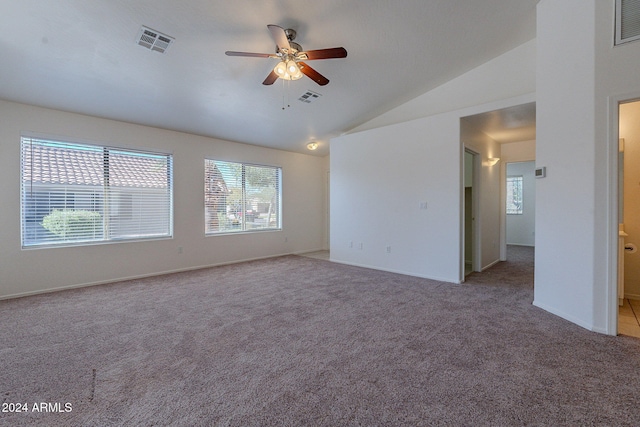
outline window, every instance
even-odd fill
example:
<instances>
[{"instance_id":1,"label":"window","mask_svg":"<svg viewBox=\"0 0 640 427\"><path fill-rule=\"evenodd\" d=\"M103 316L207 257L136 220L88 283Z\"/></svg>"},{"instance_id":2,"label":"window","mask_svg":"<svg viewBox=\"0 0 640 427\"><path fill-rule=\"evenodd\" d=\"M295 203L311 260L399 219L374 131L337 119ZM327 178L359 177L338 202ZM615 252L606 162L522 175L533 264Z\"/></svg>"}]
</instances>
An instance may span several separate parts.
<instances>
[{"instance_id":1,"label":"window","mask_svg":"<svg viewBox=\"0 0 640 427\"><path fill-rule=\"evenodd\" d=\"M506 184L506 214L523 214L523 176L508 176Z\"/></svg>"},{"instance_id":2,"label":"window","mask_svg":"<svg viewBox=\"0 0 640 427\"><path fill-rule=\"evenodd\" d=\"M616 14L615 37L615 44L617 45L631 41L640 40L640 0L616 0Z\"/></svg>"},{"instance_id":3,"label":"window","mask_svg":"<svg viewBox=\"0 0 640 427\"><path fill-rule=\"evenodd\" d=\"M78 244L135 239L172 237L172 155L125 150L116 148L80 144L23 137L21 141L21 230L23 247Z\"/></svg>"},{"instance_id":4,"label":"window","mask_svg":"<svg viewBox=\"0 0 640 427\"><path fill-rule=\"evenodd\" d=\"M209 234L264 230L276 230L281 229L281 168L276 167L255 165L220 161L205 159L205 232Z\"/></svg>"}]
</instances>

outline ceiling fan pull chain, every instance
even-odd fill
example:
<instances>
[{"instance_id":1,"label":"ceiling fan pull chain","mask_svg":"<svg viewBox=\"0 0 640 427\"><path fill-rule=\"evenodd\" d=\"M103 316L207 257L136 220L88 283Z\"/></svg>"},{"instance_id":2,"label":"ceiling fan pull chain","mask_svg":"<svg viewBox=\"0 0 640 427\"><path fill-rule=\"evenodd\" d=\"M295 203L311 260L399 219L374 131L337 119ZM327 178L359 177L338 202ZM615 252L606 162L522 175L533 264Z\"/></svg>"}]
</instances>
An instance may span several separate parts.
<instances>
[{"instance_id":1,"label":"ceiling fan pull chain","mask_svg":"<svg viewBox=\"0 0 640 427\"><path fill-rule=\"evenodd\" d=\"M282 110L285 110L285 80L282 80Z\"/></svg>"}]
</instances>

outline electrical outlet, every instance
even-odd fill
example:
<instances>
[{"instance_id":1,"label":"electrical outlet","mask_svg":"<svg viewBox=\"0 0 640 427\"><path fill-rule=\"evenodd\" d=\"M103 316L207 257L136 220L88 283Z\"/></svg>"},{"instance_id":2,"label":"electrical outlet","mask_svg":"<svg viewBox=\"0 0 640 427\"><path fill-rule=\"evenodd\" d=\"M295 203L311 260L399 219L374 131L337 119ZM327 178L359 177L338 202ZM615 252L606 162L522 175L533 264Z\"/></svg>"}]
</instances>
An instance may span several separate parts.
<instances>
[{"instance_id":1,"label":"electrical outlet","mask_svg":"<svg viewBox=\"0 0 640 427\"><path fill-rule=\"evenodd\" d=\"M182 254L183 252L183 248L184 247L180 246L177 248L178 254Z\"/></svg>"},{"instance_id":2,"label":"electrical outlet","mask_svg":"<svg viewBox=\"0 0 640 427\"><path fill-rule=\"evenodd\" d=\"M425 201L421 202L420 201L419 207L420 209L425 210L427 209L427 202Z\"/></svg>"},{"instance_id":3,"label":"electrical outlet","mask_svg":"<svg viewBox=\"0 0 640 427\"><path fill-rule=\"evenodd\" d=\"M386 253L391 253L391 246L386 246Z\"/></svg>"}]
</instances>

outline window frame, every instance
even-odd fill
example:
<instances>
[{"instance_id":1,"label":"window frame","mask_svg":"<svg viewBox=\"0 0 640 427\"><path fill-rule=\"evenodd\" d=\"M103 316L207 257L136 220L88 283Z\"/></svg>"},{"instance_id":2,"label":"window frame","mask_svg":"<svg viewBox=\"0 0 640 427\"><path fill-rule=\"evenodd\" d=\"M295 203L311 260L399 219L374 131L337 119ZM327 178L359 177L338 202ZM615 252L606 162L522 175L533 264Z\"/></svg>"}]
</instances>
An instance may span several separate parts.
<instances>
[{"instance_id":1,"label":"window frame","mask_svg":"<svg viewBox=\"0 0 640 427\"><path fill-rule=\"evenodd\" d=\"M52 137L39 134L20 134L20 227L21 249L29 250L66 247L87 246L131 242L172 239L174 234L174 178L173 153L157 150L141 149L83 141L71 138ZM108 220L104 220L106 200L104 194L120 199L124 194L120 189L125 187L114 185L108 185L115 190L106 190L98 185L96 191L101 188L103 198L96 205L102 205L100 212L103 217L101 229L101 238L65 239L59 241L44 239L36 239L32 242L28 241L26 234L28 226L26 219L27 215L26 196L32 189L26 190L25 186L35 184L25 180L25 155L28 151L32 154L33 148L24 148L32 142L36 142L41 146L49 145L71 150L88 150L108 152L110 156L147 156L151 158L155 157L166 161L166 172L167 194L161 196L167 200L167 205L163 208L166 214L166 232L146 235L142 234L127 236L110 236L106 233ZM83 192L75 193L65 193L65 197L72 197L74 201L88 199L95 203L96 194ZM107 160L103 165L103 174L110 174L108 167L109 163ZM54 185L63 188L73 184L62 182ZM111 206L106 208L108 213L110 208L117 210L120 206ZM29 174L30 180L33 173L33 168ZM33 167L33 156L29 161Z\"/></svg>"},{"instance_id":2,"label":"window frame","mask_svg":"<svg viewBox=\"0 0 640 427\"><path fill-rule=\"evenodd\" d=\"M283 227L282 203L283 195L283 169L281 166L238 161L224 160L206 157L204 160L203 182L205 187L203 192L204 200L204 226L205 236L224 236L251 233L282 231ZM276 208L277 212L276 225L272 227L247 228L246 216L244 214L241 223L240 229L229 229L214 231L209 231L207 221L208 215L207 208L207 162L222 163L239 166L242 168L241 177L242 181L239 188L241 189L241 206L244 205L246 210L246 203L248 200L246 192L247 187L246 183L246 179L244 171L246 167L255 167L275 170L277 174L276 179ZM226 200L225 203L225 215L227 214L226 209Z\"/></svg>"}]
</instances>

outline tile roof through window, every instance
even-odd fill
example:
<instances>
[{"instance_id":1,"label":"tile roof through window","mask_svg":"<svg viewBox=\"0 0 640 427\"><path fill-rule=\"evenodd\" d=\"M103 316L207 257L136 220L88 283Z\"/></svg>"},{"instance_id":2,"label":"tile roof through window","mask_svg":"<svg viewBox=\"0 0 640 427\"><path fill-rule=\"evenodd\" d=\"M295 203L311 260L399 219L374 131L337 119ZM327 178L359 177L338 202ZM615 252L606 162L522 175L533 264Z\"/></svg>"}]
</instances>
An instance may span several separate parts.
<instances>
[{"instance_id":1,"label":"tile roof through window","mask_svg":"<svg viewBox=\"0 0 640 427\"><path fill-rule=\"evenodd\" d=\"M106 160L102 151L74 149L36 144L25 144L23 150L23 168L22 177L24 182L30 182L42 184L81 185L100 186L104 185L105 172L105 161L108 162L108 181L111 187L168 188L169 180L168 162L164 157L139 155L135 153L129 154L119 151L110 152Z\"/></svg>"}]
</instances>

